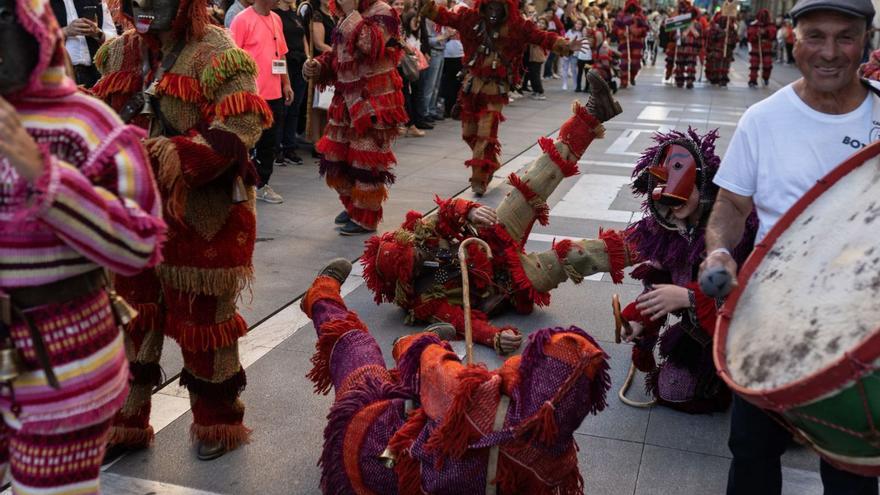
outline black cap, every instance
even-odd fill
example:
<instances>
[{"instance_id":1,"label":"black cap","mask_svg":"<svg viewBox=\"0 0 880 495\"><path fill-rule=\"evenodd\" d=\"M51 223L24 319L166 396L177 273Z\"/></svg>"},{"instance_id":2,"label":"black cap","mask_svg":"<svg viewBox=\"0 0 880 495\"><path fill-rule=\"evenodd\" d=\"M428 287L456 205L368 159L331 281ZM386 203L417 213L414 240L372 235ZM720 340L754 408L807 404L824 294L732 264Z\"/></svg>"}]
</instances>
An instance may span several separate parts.
<instances>
[{"instance_id":1,"label":"black cap","mask_svg":"<svg viewBox=\"0 0 880 495\"><path fill-rule=\"evenodd\" d=\"M799 0L790 12L795 24L797 23L798 18L810 12L821 10L828 10L837 12L854 17L864 18L869 26L872 22L875 14L875 10L871 0Z\"/></svg>"}]
</instances>

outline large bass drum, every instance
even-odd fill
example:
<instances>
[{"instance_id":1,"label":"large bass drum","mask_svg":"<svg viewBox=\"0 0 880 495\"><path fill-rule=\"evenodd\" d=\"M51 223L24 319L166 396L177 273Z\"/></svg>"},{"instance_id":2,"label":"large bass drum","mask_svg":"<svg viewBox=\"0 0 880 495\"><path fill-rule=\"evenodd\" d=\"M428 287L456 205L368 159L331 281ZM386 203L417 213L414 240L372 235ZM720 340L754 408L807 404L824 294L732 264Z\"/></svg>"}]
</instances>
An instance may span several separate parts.
<instances>
[{"instance_id":1,"label":"large bass drum","mask_svg":"<svg viewBox=\"0 0 880 495\"><path fill-rule=\"evenodd\" d=\"M812 187L776 224L744 264L738 277L740 289L732 294L721 310L714 345L714 358L718 372L731 389L750 402L768 411L834 466L863 475L880 476L880 284L880 143L875 143L852 156Z\"/></svg>"}]
</instances>

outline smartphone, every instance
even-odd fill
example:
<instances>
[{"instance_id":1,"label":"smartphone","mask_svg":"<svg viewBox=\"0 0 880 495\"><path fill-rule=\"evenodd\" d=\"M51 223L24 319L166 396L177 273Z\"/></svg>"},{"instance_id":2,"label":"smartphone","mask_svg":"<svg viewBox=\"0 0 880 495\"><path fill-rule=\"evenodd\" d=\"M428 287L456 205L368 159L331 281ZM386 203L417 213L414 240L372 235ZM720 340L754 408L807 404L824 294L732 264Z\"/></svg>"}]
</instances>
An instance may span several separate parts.
<instances>
[{"instance_id":1,"label":"smartphone","mask_svg":"<svg viewBox=\"0 0 880 495\"><path fill-rule=\"evenodd\" d=\"M86 5L81 8L82 17L87 19L91 21L97 25L98 21L99 5Z\"/></svg>"}]
</instances>

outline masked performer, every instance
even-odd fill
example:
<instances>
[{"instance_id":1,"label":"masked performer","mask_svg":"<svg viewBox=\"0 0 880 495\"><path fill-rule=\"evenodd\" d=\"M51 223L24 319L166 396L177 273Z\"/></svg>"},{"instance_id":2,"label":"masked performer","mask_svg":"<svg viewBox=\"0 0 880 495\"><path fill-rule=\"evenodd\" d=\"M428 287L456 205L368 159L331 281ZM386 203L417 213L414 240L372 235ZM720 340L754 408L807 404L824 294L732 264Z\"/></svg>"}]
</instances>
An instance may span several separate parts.
<instances>
[{"instance_id":1,"label":"masked performer","mask_svg":"<svg viewBox=\"0 0 880 495\"><path fill-rule=\"evenodd\" d=\"M397 13L383 0L330 0L331 11L342 16L334 34L333 49L303 65L303 77L315 79L319 87L334 85L335 93L328 112L329 122L316 148L322 154L320 170L328 185L337 192L345 210L334 219L337 224L342 224L341 235L352 235L373 232L382 218L382 206L388 195L387 186L393 183L395 177L391 170L397 160L390 146L399 133L397 128L408 121L402 93L402 80L396 68L402 51L397 41L400 23Z\"/></svg>"},{"instance_id":2,"label":"masked performer","mask_svg":"<svg viewBox=\"0 0 880 495\"><path fill-rule=\"evenodd\" d=\"M761 8L757 14L756 19L747 27L747 37L750 48L750 60L749 87L757 87L759 69L765 86L769 85L769 80L772 69L774 56L773 49L773 42L776 38L776 27L771 21L769 11Z\"/></svg>"},{"instance_id":3,"label":"masked performer","mask_svg":"<svg viewBox=\"0 0 880 495\"><path fill-rule=\"evenodd\" d=\"M716 314L716 302L699 291L696 275L705 249L704 237L706 225L719 188L712 181L721 160L715 153L716 130L701 136L690 128L687 133L676 132L655 135L656 145L643 153L635 167L633 189L635 195L644 196L643 206L646 216L626 231L627 240L639 254L639 262L631 276L642 281L645 287L643 294L625 308L622 314L632 331L627 340L634 340L633 363L639 370L648 373L647 386L659 404L692 413L719 411L726 409L731 399L730 392L716 374L711 353ZM750 253L758 222L753 214L748 223L747 233L733 255L741 263ZM655 364L654 348L658 344L662 363ZM680 317L679 321L670 323L670 316Z\"/></svg>"},{"instance_id":4,"label":"masked performer","mask_svg":"<svg viewBox=\"0 0 880 495\"><path fill-rule=\"evenodd\" d=\"M575 104L574 115L563 124L556 142L544 137L539 142L545 153L528 167L523 176L511 175L508 179L515 189L506 196L496 212L488 207L462 199L437 200L439 210L425 217L411 211L400 229L370 239L362 259L366 283L373 293L376 303L393 302L409 312L408 321L441 321L453 324L458 332L463 333L462 287L457 256L459 242L469 237L479 237L489 244L494 256L490 261L475 245L469 255L472 304L474 308L473 329L475 341L494 348L502 354L515 350L522 340L515 329L494 327L488 320L488 316L508 304L524 315L530 313L534 304L545 305L549 303L549 291L567 279L579 282L585 277L598 272L610 272L615 281L619 281L624 267L629 263L629 255L620 235L614 231L600 232L599 240L560 241L544 253L524 253L523 248L534 221L546 224L548 214L547 199L563 178L577 173L577 161L593 139L603 135L602 123L620 112L619 104L610 98L610 90L594 71L587 75L592 93L586 107Z\"/></svg>"},{"instance_id":5,"label":"masked performer","mask_svg":"<svg viewBox=\"0 0 880 495\"><path fill-rule=\"evenodd\" d=\"M737 30L735 18L725 16L719 11L713 19L707 35L707 52L706 72L707 78L710 83L726 87L729 82L729 73L737 40Z\"/></svg>"},{"instance_id":6,"label":"masked performer","mask_svg":"<svg viewBox=\"0 0 880 495\"><path fill-rule=\"evenodd\" d=\"M115 419L110 443L139 448L152 442L153 431L149 424L151 390L160 380L159 362L164 336L174 339L181 347L184 363L180 381L189 391L193 413L192 438L199 443L198 454L201 459L212 459L248 440L249 431L243 423L244 406L238 397L245 384L245 375L239 361L237 340L247 332L247 325L236 309L237 298L253 277L252 256L255 239L255 170L247 155L272 117L266 102L255 93L256 67L252 59L235 45L224 30L209 23L203 2L192 0L134 0L126 6L137 28L104 45L95 58L103 77L93 91L110 102L124 117L149 130L146 144L159 184L170 235L163 251L164 261L157 269L117 281L118 290L139 309L139 317L128 326L126 347L134 379L128 400Z\"/></svg>"},{"instance_id":7,"label":"masked performer","mask_svg":"<svg viewBox=\"0 0 880 495\"><path fill-rule=\"evenodd\" d=\"M687 27L669 33L669 41L665 51L666 55L666 71L664 79L668 80L672 77L674 72L676 86L692 89L695 80L697 59L703 48L703 25L699 20L699 11L687 0L679 0L676 15L691 14L692 20Z\"/></svg>"},{"instance_id":8,"label":"masked performer","mask_svg":"<svg viewBox=\"0 0 880 495\"><path fill-rule=\"evenodd\" d=\"M619 13L614 22L613 28L618 40L618 50L621 54L620 70L621 88L625 88L630 84L635 85L635 79L641 67L642 57L642 52L644 48L645 38L650 29L649 25L641 7L639 0L627 0L624 9Z\"/></svg>"},{"instance_id":9,"label":"masked performer","mask_svg":"<svg viewBox=\"0 0 880 495\"><path fill-rule=\"evenodd\" d=\"M4 417L0 433L0 473L10 472L13 493L98 493L98 474L112 417L126 399L129 375L119 324L126 315L124 303L105 287L104 269L131 275L159 261L159 245L165 233L158 193L140 139L140 130L124 125L111 109L98 100L77 92L75 83L65 75L64 39L47 1L0 0L0 363L0 411Z\"/></svg>"},{"instance_id":10,"label":"masked performer","mask_svg":"<svg viewBox=\"0 0 880 495\"><path fill-rule=\"evenodd\" d=\"M522 17L514 0L477 0L472 7L451 11L433 1L426 2L422 9L422 15L441 25L452 27L460 33L464 51L464 79L459 96L463 138L472 150L472 158L464 163L471 168L470 184L477 196L485 192L495 171L500 167L499 155L501 150L498 138L498 127L503 120L502 109L508 102L509 91L520 83L523 52L530 43L566 56L580 49L581 39L569 41L552 32L539 30L534 23Z\"/></svg>"},{"instance_id":11,"label":"masked performer","mask_svg":"<svg viewBox=\"0 0 880 495\"><path fill-rule=\"evenodd\" d=\"M419 333L396 340L392 353L398 369L389 371L376 341L355 313L347 309L338 291L352 267L346 260L336 260L326 267L303 298L302 308L311 317L319 335L310 376L319 394L335 389L335 400L328 417L323 451L319 464L322 469L321 489L326 494L373 493L384 495L426 493L483 494L496 489L499 493L539 495L583 493L583 480L578 469L577 448L572 434L588 414L600 412L605 406L605 394L609 385L607 356L590 336L576 327L539 330L532 335L522 355L510 358L494 372L478 366L464 366L451 348L434 333Z\"/></svg>"}]
</instances>

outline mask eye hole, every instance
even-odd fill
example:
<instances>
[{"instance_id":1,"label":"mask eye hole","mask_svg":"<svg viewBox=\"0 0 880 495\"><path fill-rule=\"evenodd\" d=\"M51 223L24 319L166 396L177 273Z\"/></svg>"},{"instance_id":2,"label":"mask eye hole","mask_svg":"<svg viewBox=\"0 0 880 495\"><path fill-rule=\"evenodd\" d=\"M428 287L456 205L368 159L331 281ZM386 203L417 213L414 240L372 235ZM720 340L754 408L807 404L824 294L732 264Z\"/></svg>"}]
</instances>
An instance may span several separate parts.
<instances>
[{"instance_id":1,"label":"mask eye hole","mask_svg":"<svg viewBox=\"0 0 880 495\"><path fill-rule=\"evenodd\" d=\"M4 9L0 9L0 23L9 24L14 24L15 20L14 14L12 10L7 8L2 8Z\"/></svg>"},{"instance_id":2,"label":"mask eye hole","mask_svg":"<svg viewBox=\"0 0 880 495\"><path fill-rule=\"evenodd\" d=\"M676 162L673 166L674 169L679 170L683 168L683 166L680 162Z\"/></svg>"}]
</instances>

